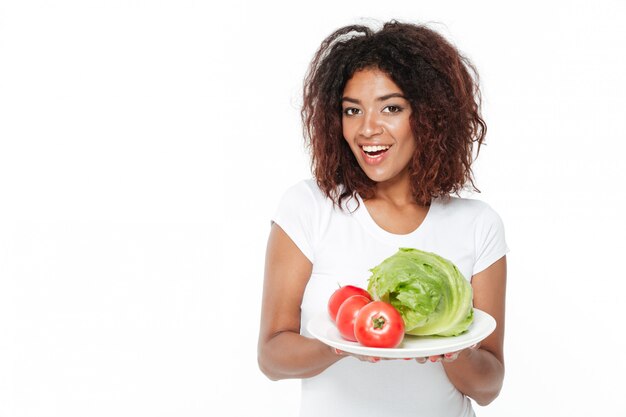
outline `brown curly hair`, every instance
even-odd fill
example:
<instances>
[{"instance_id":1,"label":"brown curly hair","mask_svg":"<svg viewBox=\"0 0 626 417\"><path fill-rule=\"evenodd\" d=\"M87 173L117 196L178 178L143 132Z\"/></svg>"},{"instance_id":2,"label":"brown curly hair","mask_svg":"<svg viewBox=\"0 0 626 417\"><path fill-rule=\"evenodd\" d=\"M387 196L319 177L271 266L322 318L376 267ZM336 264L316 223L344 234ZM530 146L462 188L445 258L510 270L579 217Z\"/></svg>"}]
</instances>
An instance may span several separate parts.
<instances>
[{"instance_id":1,"label":"brown curly hair","mask_svg":"<svg viewBox=\"0 0 626 417\"><path fill-rule=\"evenodd\" d=\"M423 25L403 23L394 20L386 23L377 32L363 25L351 25L338 29L324 40L313 58L304 81L304 101L301 113L306 143L311 153L311 167L320 189L340 207L343 200L358 194L365 199L373 198L375 183L366 176L343 137L341 99L345 85L355 72L365 69L377 69L387 74L400 88L412 107L411 128L417 143L416 150L409 168L413 193L416 203L428 206L432 198L458 193L470 182L472 190L479 191L474 183L471 167L475 142L477 156L486 132L486 125L480 114L481 99L476 68L458 50L439 34Z\"/></svg>"}]
</instances>

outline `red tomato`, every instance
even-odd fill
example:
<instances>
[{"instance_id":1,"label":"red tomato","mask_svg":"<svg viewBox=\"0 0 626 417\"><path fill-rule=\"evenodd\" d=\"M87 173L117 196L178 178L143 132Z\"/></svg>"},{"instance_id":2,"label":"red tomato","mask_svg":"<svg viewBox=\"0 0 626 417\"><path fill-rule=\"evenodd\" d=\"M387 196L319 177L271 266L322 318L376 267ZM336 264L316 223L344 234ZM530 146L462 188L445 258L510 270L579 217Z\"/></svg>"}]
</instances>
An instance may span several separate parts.
<instances>
[{"instance_id":1,"label":"red tomato","mask_svg":"<svg viewBox=\"0 0 626 417\"><path fill-rule=\"evenodd\" d=\"M357 341L354 330L355 328L355 321L358 313L363 307L370 303L370 299L361 295L353 295L345 300L341 305L337 313L336 322L337 328L342 337L348 340L356 342Z\"/></svg>"},{"instance_id":2,"label":"red tomato","mask_svg":"<svg viewBox=\"0 0 626 417\"><path fill-rule=\"evenodd\" d=\"M404 337L404 323L401 315L391 304L381 301L374 301L360 309L356 318L354 328L355 336L358 342L367 347L386 348L395 348L401 343Z\"/></svg>"},{"instance_id":3,"label":"red tomato","mask_svg":"<svg viewBox=\"0 0 626 417\"><path fill-rule=\"evenodd\" d=\"M367 297L369 300L373 300L371 296L365 289L350 285L346 285L348 286L343 286L336 290L331 296L328 303L328 311L330 316L333 321L337 321L336 320L337 313L342 303L348 298L354 295L359 295Z\"/></svg>"}]
</instances>

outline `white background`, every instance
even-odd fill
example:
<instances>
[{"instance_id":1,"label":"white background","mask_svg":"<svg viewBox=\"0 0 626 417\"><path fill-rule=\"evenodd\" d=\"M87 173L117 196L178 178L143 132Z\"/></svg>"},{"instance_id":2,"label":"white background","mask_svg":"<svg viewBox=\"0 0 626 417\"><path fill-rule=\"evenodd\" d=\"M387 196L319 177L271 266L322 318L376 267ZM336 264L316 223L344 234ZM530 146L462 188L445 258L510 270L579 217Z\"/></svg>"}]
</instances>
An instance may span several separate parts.
<instances>
[{"instance_id":1,"label":"white background","mask_svg":"<svg viewBox=\"0 0 626 417\"><path fill-rule=\"evenodd\" d=\"M297 381L269 382L256 367L256 352L265 247L270 218L284 189L310 174L302 139L299 112L301 82L309 60L324 37L342 25L394 18L431 24L474 61L481 75L488 135L475 169L480 193L469 196L489 202L503 216L510 248L506 349L507 373L503 393L490 407L477 407L478 416L623 416L623 386L617 379L626 373L624 325L625 173L623 162L626 107L626 3L617 1L585 2L312 1L304 2L233 1L219 7L202 1L1 1L0 6L0 417L165 416L207 416L219 409L225 416L295 416L300 386Z\"/></svg>"}]
</instances>

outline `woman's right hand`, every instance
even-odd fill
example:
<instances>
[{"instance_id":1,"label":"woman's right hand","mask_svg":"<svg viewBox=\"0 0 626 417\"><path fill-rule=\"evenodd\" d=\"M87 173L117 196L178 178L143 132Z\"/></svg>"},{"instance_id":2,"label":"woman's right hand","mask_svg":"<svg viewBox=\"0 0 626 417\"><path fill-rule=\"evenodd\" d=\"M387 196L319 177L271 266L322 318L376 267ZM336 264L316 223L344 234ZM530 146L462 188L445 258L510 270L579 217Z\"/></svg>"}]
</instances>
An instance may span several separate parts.
<instances>
[{"instance_id":1,"label":"woman's right hand","mask_svg":"<svg viewBox=\"0 0 626 417\"><path fill-rule=\"evenodd\" d=\"M380 361L381 359L380 357L376 357L370 356L360 355L347 352L341 350L333 347L331 347L332 350L334 354L339 356L342 357L346 357L350 356L355 358L361 361L366 362L375 363Z\"/></svg>"}]
</instances>

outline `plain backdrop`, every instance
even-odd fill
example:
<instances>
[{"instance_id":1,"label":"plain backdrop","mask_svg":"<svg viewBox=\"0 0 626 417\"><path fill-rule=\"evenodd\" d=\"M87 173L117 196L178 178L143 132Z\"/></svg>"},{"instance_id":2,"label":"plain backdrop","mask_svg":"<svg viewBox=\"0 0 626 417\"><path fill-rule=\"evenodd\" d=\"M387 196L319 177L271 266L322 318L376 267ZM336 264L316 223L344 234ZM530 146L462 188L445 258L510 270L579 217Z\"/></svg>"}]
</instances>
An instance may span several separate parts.
<instances>
[{"instance_id":1,"label":"plain backdrop","mask_svg":"<svg viewBox=\"0 0 626 417\"><path fill-rule=\"evenodd\" d=\"M271 217L285 188L310 175L299 116L302 81L308 63L322 39L339 26L356 23L378 24L392 18L429 25L443 34L476 64L481 77L488 140L474 167L480 191L466 196L487 201L503 218L510 247L506 339L507 375L500 398L487 407L476 407L478 416L624 416L623 376L626 372L624 321L626 207L624 155L626 103L626 3L619 1L490 2L410 1L311 2L233 1L223 3L184 0L32 1L0 1L0 417L167 416L249 416L287 417L297 415L299 381L270 382L257 368L256 353L265 248Z\"/></svg>"}]
</instances>

